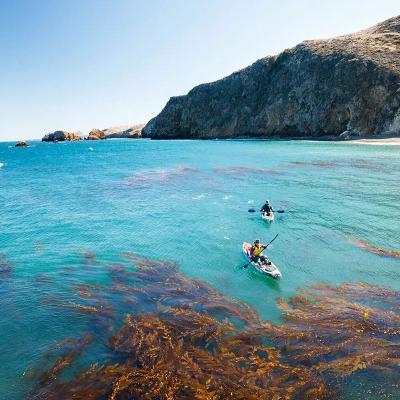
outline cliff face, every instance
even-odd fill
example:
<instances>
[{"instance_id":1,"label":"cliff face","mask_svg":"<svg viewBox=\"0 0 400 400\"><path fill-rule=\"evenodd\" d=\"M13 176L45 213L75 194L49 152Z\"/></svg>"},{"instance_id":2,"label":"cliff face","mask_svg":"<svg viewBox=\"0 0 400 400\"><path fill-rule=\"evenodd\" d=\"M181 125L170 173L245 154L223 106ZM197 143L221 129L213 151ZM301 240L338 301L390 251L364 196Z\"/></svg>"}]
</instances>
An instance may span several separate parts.
<instances>
[{"instance_id":1,"label":"cliff face","mask_svg":"<svg viewBox=\"0 0 400 400\"><path fill-rule=\"evenodd\" d=\"M42 138L42 141L47 142L69 141L78 141L82 139L77 133L64 131L55 131L55 132L47 134Z\"/></svg>"},{"instance_id":2,"label":"cliff face","mask_svg":"<svg viewBox=\"0 0 400 400\"><path fill-rule=\"evenodd\" d=\"M109 128L104 130L103 131L107 139L110 138L140 138L142 134L142 130L144 126L143 124L140 124L136 125L129 125Z\"/></svg>"},{"instance_id":3,"label":"cliff face","mask_svg":"<svg viewBox=\"0 0 400 400\"><path fill-rule=\"evenodd\" d=\"M89 133L87 138L85 139L88 140L101 140L106 139L104 132L98 129L92 129Z\"/></svg>"},{"instance_id":4,"label":"cliff face","mask_svg":"<svg viewBox=\"0 0 400 400\"><path fill-rule=\"evenodd\" d=\"M340 135L361 134L400 133L400 16L386 21L371 28L357 33L326 40L306 41L278 55L261 59L250 66L218 81L197 86L184 96L172 97L158 116L149 121L143 130L143 137L162 138L198 138L265 137L278 136L282 137Z\"/></svg>"}]
</instances>

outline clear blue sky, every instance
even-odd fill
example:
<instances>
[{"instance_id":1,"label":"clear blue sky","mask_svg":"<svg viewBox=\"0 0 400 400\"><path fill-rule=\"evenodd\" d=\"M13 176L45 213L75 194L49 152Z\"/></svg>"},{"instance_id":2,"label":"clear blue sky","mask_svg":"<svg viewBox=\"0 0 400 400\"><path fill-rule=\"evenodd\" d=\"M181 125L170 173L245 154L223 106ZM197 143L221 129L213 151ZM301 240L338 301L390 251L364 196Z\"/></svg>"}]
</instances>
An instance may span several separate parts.
<instances>
[{"instance_id":1,"label":"clear blue sky","mask_svg":"<svg viewBox=\"0 0 400 400\"><path fill-rule=\"evenodd\" d=\"M0 140L5 140L41 137L45 133L58 129L87 131L96 127L100 129L115 125L145 122L160 111L170 96L184 94L196 84L216 80L265 56L277 53L306 39L323 38L359 30L400 13L399 0L338 0L334 1L308 0L242 0L0 0Z\"/></svg>"}]
</instances>

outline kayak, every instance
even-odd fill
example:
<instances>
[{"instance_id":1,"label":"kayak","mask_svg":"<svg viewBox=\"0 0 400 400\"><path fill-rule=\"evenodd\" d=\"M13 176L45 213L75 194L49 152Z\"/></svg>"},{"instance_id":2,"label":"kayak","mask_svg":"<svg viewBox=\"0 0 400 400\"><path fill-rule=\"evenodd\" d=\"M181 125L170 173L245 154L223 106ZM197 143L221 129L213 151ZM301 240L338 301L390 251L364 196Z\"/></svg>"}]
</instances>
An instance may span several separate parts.
<instances>
[{"instance_id":1,"label":"kayak","mask_svg":"<svg viewBox=\"0 0 400 400\"><path fill-rule=\"evenodd\" d=\"M273 222L274 220L274 212L271 211L269 214L269 216L266 212L262 212L261 215L262 219L269 222Z\"/></svg>"},{"instance_id":2,"label":"kayak","mask_svg":"<svg viewBox=\"0 0 400 400\"><path fill-rule=\"evenodd\" d=\"M278 279L282 277L282 275L278 268L277 268L275 264L264 255L267 261L267 263L261 261L257 262L251 261L250 254L250 249L252 245L250 243L244 242L243 241L242 250L244 255L247 261L256 268L256 270L265 275L268 275L274 278L274 279ZM261 255L263 255L262 252Z\"/></svg>"}]
</instances>

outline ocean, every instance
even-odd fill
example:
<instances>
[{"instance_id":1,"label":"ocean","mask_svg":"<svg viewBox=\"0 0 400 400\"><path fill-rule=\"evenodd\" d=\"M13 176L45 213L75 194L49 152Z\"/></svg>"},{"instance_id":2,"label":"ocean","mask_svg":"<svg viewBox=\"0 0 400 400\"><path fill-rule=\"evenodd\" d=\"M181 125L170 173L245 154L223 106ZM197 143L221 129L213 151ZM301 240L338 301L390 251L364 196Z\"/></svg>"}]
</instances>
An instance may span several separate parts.
<instances>
[{"instance_id":1,"label":"ocean","mask_svg":"<svg viewBox=\"0 0 400 400\"><path fill-rule=\"evenodd\" d=\"M123 139L91 142L50 143L32 142L29 148L15 148L12 143L0 143L0 216L0 399L10 400L25 399L35 386L35 380L49 349L67 337L79 337L89 329L87 315L73 310L78 301L73 289L85 285L107 285L109 279L108 264L118 270L132 253L145 258L175 262L181 275L192 280L202 280L223 295L252 307L262 319L279 324L283 321L278 298L289 299L297 290L323 284L335 286L347 282L362 282L400 291L400 259L395 252L400 250L400 166L399 147L337 142L292 141L161 141ZM386 387L378 372L371 372L378 386L371 389L371 375L360 374L340 382L339 398L363 399L400 398L400 389L395 386ZM241 249L242 241L270 241L276 234L280 235L266 252L283 274L279 281L261 275L250 267L246 268ZM99 347L104 339L97 329L93 346L85 350L63 379L68 379L92 363L106 358L106 350ZM259 214L247 212L251 208L259 209L267 198L275 209L283 210L270 225L262 220Z\"/></svg>"}]
</instances>

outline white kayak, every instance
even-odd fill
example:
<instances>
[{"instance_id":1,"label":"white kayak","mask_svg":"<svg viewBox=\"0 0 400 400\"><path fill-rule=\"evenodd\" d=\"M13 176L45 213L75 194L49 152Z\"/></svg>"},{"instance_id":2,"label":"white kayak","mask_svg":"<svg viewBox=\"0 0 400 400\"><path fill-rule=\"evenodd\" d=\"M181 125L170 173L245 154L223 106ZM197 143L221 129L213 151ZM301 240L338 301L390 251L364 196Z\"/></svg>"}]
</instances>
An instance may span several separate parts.
<instances>
[{"instance_id":1,"label":"white kayak","mask_svg":"<svg viewBox=\"0 0 400 400\"><path fill-rule=\"evenodd\" d=\"M266 257L267 262L263 262L259 261L257 262L251 261L250 252L251 244L244 241L242 247L243 253L247 261L257 269L260 273L271 276L275 279L278 279L282 277L282 275L278 268L264 255L265 259ZM261 255L263 255L262 252Z\"/></svg>"},{"instance_id":2,"label":"white kayak","mask_svg":"<svg viewBox=\"0 0 400 400\"><path fill-rule=\"evenodd\" d=\"M274 212L271 211L269 214L265 212L262 212L261 215L262 219L269 222L273 222L274 220Z\"/></svg>"}]
</instances>

